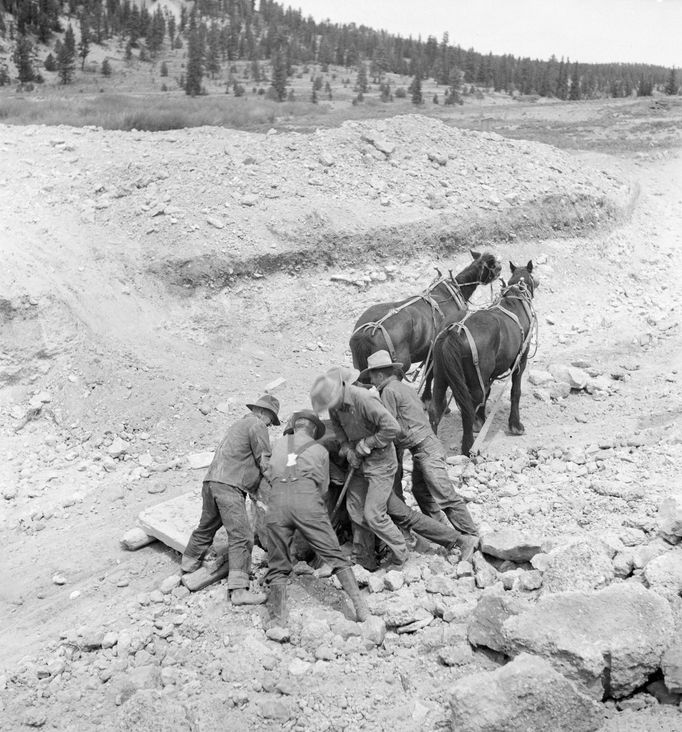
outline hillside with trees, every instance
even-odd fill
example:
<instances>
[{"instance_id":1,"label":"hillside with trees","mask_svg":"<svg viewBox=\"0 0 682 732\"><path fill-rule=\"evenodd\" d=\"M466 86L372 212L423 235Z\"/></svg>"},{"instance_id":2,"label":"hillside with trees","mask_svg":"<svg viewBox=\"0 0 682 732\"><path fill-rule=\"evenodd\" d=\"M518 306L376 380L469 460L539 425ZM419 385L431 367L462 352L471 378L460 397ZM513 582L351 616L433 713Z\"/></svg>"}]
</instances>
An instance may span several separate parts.
<instances>
[{"instance_id":1,"label":"hillside with trees","mask_svg":"<svg viewBox=\"0 0 682 732\"><path fill-rule=\"evenodd\" d=\"M126 0L66 0L0 0L0 85L12 83L28 84L46 81L43 71L56 72L55 83L69 85L84 69L93 47L115 41L125 49L125 60L154 63L162 56L182 55L184 72L177 82L191 96L205 93L204 79L224 78L227 93L244 94L244 87L232 78L235 61L247 62L249 82L266 85L268 95L279 102L291 97L286 84L297 67L316 64L324 74L331 66L342 67L357 76L356 91L362 96L368 79L379 86L382 101L390 101L394 95L386 85L386 74L408 75L414 79L409 92L415 105L423 101L420 85L427 78L444 87L444 103L461 102L461 95L479 90L571 100L652 95L655 90L676 95L679 88L674 69L644 64L587 64L554 56L545 60L478 52L452 43L446 32L439 38L406 38L360 25L319 22L273 0L204 0L180 5L178 16L158 3L140 4ZM311 91L311 101L326 97L320 81ZM105 76L112 74L111 63L95 70Z\"/></svg>"}]
</instances>

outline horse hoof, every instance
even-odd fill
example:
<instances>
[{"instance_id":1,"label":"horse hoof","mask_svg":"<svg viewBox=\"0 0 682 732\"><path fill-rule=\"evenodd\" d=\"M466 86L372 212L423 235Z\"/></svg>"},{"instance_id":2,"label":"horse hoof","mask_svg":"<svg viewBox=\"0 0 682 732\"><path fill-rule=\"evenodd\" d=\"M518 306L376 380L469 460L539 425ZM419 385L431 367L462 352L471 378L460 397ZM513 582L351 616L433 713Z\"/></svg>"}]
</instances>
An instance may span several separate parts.
<instances>
[{"instance_id":1,"label":"horse hoof","mask_svg":"<svg viewBox=\"0 0 682 732\"><path fill-rule=\"evenodd\" d=\"M520 425L516 426L510 426L509 429L509 433L512 435L519 436L524 434L525 433L525 429L523 425Z\"/></svg>"}]
</instances>

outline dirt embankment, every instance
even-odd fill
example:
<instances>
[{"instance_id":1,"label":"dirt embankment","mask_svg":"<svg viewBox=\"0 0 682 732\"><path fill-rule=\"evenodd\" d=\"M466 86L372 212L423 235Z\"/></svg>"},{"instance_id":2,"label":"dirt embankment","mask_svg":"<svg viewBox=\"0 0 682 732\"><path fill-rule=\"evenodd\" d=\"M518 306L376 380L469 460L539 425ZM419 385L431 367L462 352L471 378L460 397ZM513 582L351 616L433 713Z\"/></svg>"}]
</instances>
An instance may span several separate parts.
<instances>
[{"instance_id":1,"label":"dirt embankment","mask_svg":"<svg viewBox=\"0 0 682 732\"><path fill-rule=\"evenodd\" d=\"M675 483L682 461L679 433L679 296L669 278L680 266L680 159L628 161L566 154L542 145L453 130L430 120L408 117L378 124L358 123L315 135L248 135L205 129L159 135L106 133L96 130L1 128L0 232L6 266L0 272L3 352L0 424L2 442L0 520L6 539L0 577L0 613L9 620L1 629L0 720L11 729L24 724L70 729L125 728L135 714L169 720L188 729L293 727L298 730L442 728L449 720L448 689L460 677L498 668L495 659L468 646L466 622L482 591L471 583L446 616L424 584L432 574L454 579L455 567L433 553L415 554L409 583L398 593L378 592L377 609L396 600L437 613L418 634L389 632L382 647L368 650L343 623L339 595L326 580L299 577L292 591L297 644L274 647L264 639L260 614L226 609L222 587L189 596L156 592L162 580L178 570L176 553L151 548L130 556L116 542L143 507L196 486L202 473L188 467L187 454L214 448L225 428L264 385L280 376L287 381L278 391L284 417L304 404L311 380L320 370L347 358L347 341L355 316L368 304L420 292L432 278L434 264L462 269L470 256L450 247L462 233L498 230L504 234L488 245L504 260L539 262L540 349L533 368L582 360L608 388L551 396L525 382L521 408L527 434L517 439L504 434L506 401L492 428L488 459L464 469L461 484L476 518L489 527L534 530L560 546L565 533L608 540L620 553L619 571L637 572L656 542L658 504ZM603 714L622 727L669 717L640 691L620 711L609 701ZM625 227L601 230L632 201L638 180L643 190ZM451 454L459 441L459 425L450 417L439 433ZM328 280L343 265L366 289ZM377 236L384 260L368 247ZM268 261L293 265L268 272Z\"/></svg>"},{"instance_id":2,"label":"dirt embankment","mask_svg":"<svg viewBox=\"0 0 682 732\"><path fill-rule=\"evenodd\" d=\"M531 142L509 140L495 134L458 130L433 119L412 115L383 121L351 122L310 135L270 133L263 135L208 128L168 133L123 133L59 128L46 135L36 128L4 128L3 156L14 181L21 179L21 188L41 189L42 195L23 213L34 216L36 204L44 210L70 211L97 242L102 236L120 251L121 265L132 264L138 271L158 273L169 284L190 287L205 284L220 288L236 276L324 265L339 265L374 259L389 261L420 251L441 255L459 250L460 245L550 235L555 231L588 232L615 219L632 197L627 182L613 177L611 173L580 164L555 148ZM121 238L135 244L122 246Z\"/></svg>"}]
</instances>

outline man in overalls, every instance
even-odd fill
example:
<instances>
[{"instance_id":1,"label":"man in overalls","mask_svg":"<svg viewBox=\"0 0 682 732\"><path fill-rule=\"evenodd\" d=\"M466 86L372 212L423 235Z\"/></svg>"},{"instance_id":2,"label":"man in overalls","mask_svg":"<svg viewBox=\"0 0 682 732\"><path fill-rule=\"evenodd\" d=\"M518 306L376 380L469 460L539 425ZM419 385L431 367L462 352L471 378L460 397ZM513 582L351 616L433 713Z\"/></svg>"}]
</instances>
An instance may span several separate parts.
<instances>
[{"instance_id":1,"label":"man in overalls","mask_svg":"<svg viewBox=\"0 0 682 732\"><path fill-rule=\"evenodd\" d=\"M268 537L268 571L265 580L270 589L267 603L273 622L285 626L287 619L287 583L293 567L292 548L295 530L299 531L322 560L329 565L353 603L358 621L363 622L370 614L361 595L349 561L343 554L331 524L324 499L329 486L329 453L318 441L324 435L325 427L315 413L309 410L301 410L292 416L293 432L276 441L264 476L270 485L266 516L266 525Z\"/></svg>"},{"instance_id":2,"label":"man in overalls","mask_svg":"<svg viewBox=\"0 0 682 732\"><path fill-rule=\"evenodd\" d=\"M393 441L400 432L400 426L383 405L377 394L354 385L357 374L343 368L334 368L316 379L310 393L313 409L319 413L327 409L334 428L342 442L339 454L347 459L354 472L349 484L347 496L347 509L353 525L353 560L371 570L376 568L374 545L376 536L387 545L391 553L390 564L399 567L404 565L409 555L404 537L388 514L387 505L393 490L393 481L398 466Z\"/></svg>"}]
</instances>

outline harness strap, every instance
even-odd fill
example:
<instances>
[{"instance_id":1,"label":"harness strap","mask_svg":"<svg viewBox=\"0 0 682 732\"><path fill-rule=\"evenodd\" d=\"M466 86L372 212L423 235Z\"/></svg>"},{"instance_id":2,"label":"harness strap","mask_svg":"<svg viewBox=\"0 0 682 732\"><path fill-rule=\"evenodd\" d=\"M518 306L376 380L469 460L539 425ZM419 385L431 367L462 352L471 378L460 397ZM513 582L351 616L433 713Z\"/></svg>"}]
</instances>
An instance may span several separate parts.
<instances>
[{"instance_id":1,"label":"harness strap","mask_svg":"<svg viewBox=\"0 0 682 732\"><path fill-rule=\"evenodd\" d=\"M298 458L302 453L315 444L317 444L316 440L312 439L306 442L298 448L294 448L294 434L288 434L288 450L285 477L279 478L282 483L297 481L299 477L297 462Z\"/></svg>"},{"instance_id":2,"label":"harness strap","mask_svg":"<svg viewBox=\"0 0 682 732\"><path fill-rule=\"evenodd\" d=\"M515 321L521 332L522 343L525 339L525 331L517 315L511 311L507 309L501 304L498 303L494 305L489 309L496 309L500 311Z\"/></svg>"},{"instance_id":3,"label":"harness strap","mask_svg":"<svg viewBox=\"0 0 682 732\"><path fill-rule=\"evenodd\" d=\"M481 389L483 401L476 407L476 411L485 403L486 391L482 376L480 369L480 364L477 346L469 328L464 323L466 317L457 324L458 328L458 332L464 331L469 345L473 362Z\"/></svg>"},{"instance_id":4,"label":"harness strap","mask_svg":"<svg viewBox=\"0 0 682 732\"><path fill-rule=\"evenodd\" d=\"M526 333L517 315L498 302L488 308L488 310L497 309L514 321L519 328L521 335L521 345L513 364L507 371L497 376L494 380L502 380L515 372L524 353L528 350L534 327L537 321L532 306L522 297L513 297L521 302L528 319L528 332ZM473 313L467 312L463 319L451 324L446 329L447 333L456 328L458 333L464 331L468 341L474 366L482 393L483 401L476 407L476 411L485 404L486 390L480 369L478 351L473 337L465 322Z\"/></svg>"},{"instance_id":5,"label":"harness strap","mask_svg":"<svg viewBox=\"0 0 682 732\"><path fill-rule=\"evenodd\" d=\"M440 284L443 284L448 291L452 298L455 303L459 304L461 308L466 308L466 303L463 296L461 292L461 288L459 284L456 280L453 280L457 287L457 289L454 288L451 283L444 278Z\"/></svg>"}]
</instances>

